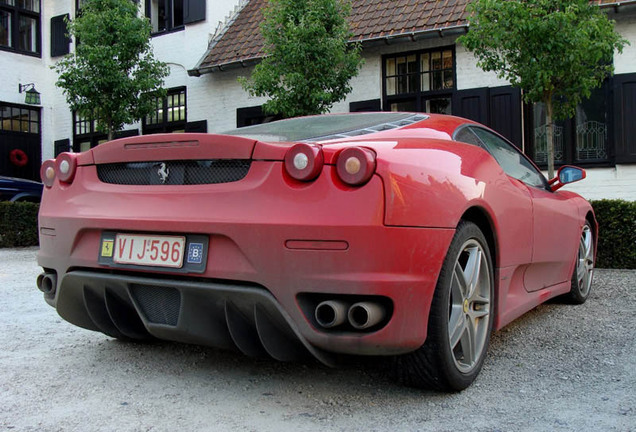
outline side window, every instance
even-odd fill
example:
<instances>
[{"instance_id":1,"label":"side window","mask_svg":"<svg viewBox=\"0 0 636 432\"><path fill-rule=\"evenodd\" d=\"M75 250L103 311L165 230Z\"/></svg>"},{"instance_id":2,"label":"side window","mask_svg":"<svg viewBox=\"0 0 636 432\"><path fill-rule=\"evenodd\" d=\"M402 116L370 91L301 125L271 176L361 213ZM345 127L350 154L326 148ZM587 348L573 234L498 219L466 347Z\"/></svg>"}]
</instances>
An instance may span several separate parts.
<instances>
[{"instance_id":1,"label":"side window","mask_svg":"<svg viewBox=\"0 0 636 432\"><path fill-rule=\"evenodd\" d=\"M488 152L495 158L506 174L523 182L528 185L535 187L542 188L546 188L546 181L542 174L513 146L498 136L484 129L475 127L465 129L471 129L479 138L483 143Z\"/></svg>"},{"instance_id":2,"label":"side window","mask_svg":"<svg viewBox=\"0 0 636 432\"><path fill-rule=\"evenodd\" d=\"M470 127L464 127L458 131L454 136L454 140L465 143L470 144L486 149L481 141L475 134Z\"/></svg>"}]
</instances>

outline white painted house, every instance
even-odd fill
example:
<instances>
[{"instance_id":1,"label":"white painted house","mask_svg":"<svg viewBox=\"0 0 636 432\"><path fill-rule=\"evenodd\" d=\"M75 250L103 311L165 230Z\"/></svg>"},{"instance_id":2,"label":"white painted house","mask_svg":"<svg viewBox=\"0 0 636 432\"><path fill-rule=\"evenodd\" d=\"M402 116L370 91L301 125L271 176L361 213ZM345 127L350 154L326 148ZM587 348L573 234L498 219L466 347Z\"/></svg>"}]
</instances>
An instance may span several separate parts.
<instances>
[{"instance_id":1,"label":"white painted house","mask_svg":"<svg viewBox=\"0 0 636 432\"><path fill-rule=\"evenodd\" d=\"M519 90L476 67L476 60L455 39L467 30L465 7L468 0L352 0L353 12L350 20L355 40L362 42L365 61L359 75L352 80L353 91L345 100L335 105L332 112L375 110L397 110L447 113L469 117L490 126L508 138L541 166L545 160L544 120L542 107L523 105ZM264 99L250 97L237 82L238 76L248 76L262 56L262 40L258 29L265 0L140 0L140 13L150 17L154 27L153 44L157 57L170 65L170 75L166 80L169 96L157 114L126 128L125 134L188 131L216 132L268 120L261 110ZM616 23L616 28L631 44L614 57L615 75L585 103L581 105L575 118L558 124L558 164L575 164L587 169L588 179L568 187L590 199L617 198L636 200L636 100L636 0L624 1L594 0ZM26 110L27 118L21 110L19 128L37 130L37 134L7 128L0 129L0 159L5 158L10 146L23 145L41 149L41 158L46 159L65 149L82 150L98 144L105 137L92 131L90 122L74 118L54 84L56 76L48 67L59 58L51 55L51 47L64 41L53 28L56 18L67 13L73 16L78 7L74 0L41 0L35 50L16 45L8 47L2 31L3 21L0 15L0 111L15 119L15 109ZM35 14L16 5L40 5L40 0L0 0L0 13ZM41 105L24 105L24 94L17 93L19 83L34 83L41 96Z\"/></svg>"},{"instance_id":2,"label":"white painted house","mask_svg":"<svg viewBox=\"0 0 636 432\"><path fill-rule=\"evenodd\" d=\"M85 0L0 0L0 175L38 179L40 162L53 157L57 153L71 149L75 151L85 150L104 141L105 135L95 132L92 122L73 115L65 101L62 91L55 86L57 75L51 68L63 55L73 50L74 42L66 37L66 28L63 17L73 18ZM157 58L169 65L170 75L165 82L170 97L164 102L171 105L159 115L126 127L123 135L169 131L200 130L210 116L209 106L214 98L201 80L188 76L187 71L195 66L207 49L211 37L238 4L238 0L138 0L141 15L149 17L153 26L152 44ZM25 103L25 92L20 93L20 85L33 84L40 96L40 102L34 105ZM25 167L18 167L10 162L9 153L15 148L23 150L30 160ZM174 121L166 122L168 111Z\"/></svg>"}]
</instances>

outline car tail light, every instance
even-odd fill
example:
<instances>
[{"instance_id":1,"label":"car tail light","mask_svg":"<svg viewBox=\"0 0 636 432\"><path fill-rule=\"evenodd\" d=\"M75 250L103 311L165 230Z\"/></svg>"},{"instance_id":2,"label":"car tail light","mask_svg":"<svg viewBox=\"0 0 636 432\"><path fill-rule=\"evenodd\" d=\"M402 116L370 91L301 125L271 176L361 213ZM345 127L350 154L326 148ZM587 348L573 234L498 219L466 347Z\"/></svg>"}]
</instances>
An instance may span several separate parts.
<instances>
[{"instance_id":1,"label":"car tail light","mask_svg":"<svg viewBox=\"0 0 636 432\"><path fill-rule=\"evenodd\" d=\"M303 143L295 145L288 150L285 156L285 168L288 174L293 178L300 181L311 181L318 177L322 169L324 161L322 150L320 147Z\"/></svg>"},{"instance_id":2,"label":"car tail light","mask_svg":"<svg viewBox=\"0 0 636 432\"><path fill-rule=\"evenodd\" d=\"M41 180L44 185L49 188L53 185L56 175L56 167L55 160L51 159L45 161L41 166L40 170L40 174Z\"/></svg>"},{"instance_id":3,"label":"car tail light","mask_svg":"<svg viewBox=\"0 0 636 432\"><path fill-rule=\"evenodd\" d=\"M76 171L77 165L76 155L72 153L65 152L60 154L56 159L56 173L58 178L61 182L70 183L72 182Z\"/></svg>"},{"instance_id":4,"label":"car tail light","mask_svg":"<svg viewBox=\"0 0 636 432\"><path fill-rule=\"evenodd\" d=\"M362 185L369 181L375 172L376 164L376 160L375 153L368 149L357 147L351 147L342 150L338 156L337 163L337 173L340 179L345 183L354 186Z\"/></svg>"}]
</instances>

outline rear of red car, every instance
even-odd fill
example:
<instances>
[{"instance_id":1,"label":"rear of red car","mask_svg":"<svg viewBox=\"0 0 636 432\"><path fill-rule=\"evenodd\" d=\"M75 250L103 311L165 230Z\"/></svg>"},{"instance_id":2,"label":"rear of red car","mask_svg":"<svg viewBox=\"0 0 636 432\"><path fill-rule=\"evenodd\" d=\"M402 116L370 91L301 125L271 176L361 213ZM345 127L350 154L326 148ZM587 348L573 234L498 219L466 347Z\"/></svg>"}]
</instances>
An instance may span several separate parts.
<instances>
[{"instance_id":1,"label":"rear of red car","mask_svg":"<svg viewBox=\"0 0 636 432\"><path fill-rule=\"evenodd\" d=\"M40 250L37 262L45 269L37 282L47 301L69 322L119 338L138 339L150 337L238 349L249 355L268 354L282 361L309 352L325 363L331 363L330 353L384 355L408 352L420 347L425 340L428 309L442 261L454 231L450 229L385 226L385 180L375 171L376 155L372 149L357 145L273 144L237 136L198 134L175 134L128 138L107 143L81 154L65 154L43 164L42 177L46 186L40 212Z\"/></svg>"}]
</instances>

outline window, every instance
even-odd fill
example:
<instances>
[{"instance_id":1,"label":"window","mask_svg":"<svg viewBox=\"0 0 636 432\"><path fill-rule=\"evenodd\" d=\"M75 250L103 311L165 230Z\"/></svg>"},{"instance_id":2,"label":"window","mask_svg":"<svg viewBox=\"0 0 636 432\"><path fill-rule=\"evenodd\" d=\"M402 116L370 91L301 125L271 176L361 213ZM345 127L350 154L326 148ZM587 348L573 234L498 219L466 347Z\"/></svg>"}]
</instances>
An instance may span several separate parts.
<instances>
[{"instance_id":1,"label":"window","mask_svg":"<svg viewBox=\"0 0 636 432\"><path fill-rule=\"evenodd\" d=\"M98 145L107 141L107 135L97 130L96 120L73 113L73 151L78 152L86 151Z\"/></svg>"},{"instance_id":2,"label":"window","mask_svg":"<svg viewBox=\"0 0 636 432\"><path fill-rule=\"evenodd\" d=\"M107 141L107 134L97 131L97 123L95 119L84 117L76 113L73 113L73 144L72 149L76 152L81 152L86 151L94 147ZM114 137L116 139L131 136L135 136L139 134L138 129L130 129L132 130L127 130L115 132Z\"/></svg>"},{"instance_id":3,"label":"window","mask_svg":"<svg viewBox=\"0 0 636 432\"><path fill-rule=\"evenodd\" d=\"M6 50L14 51L27 54L40 54L40 0L0 0L0 48Z\"/></svg>"},{"instance_id":4,"label":"window","mask_svg":"<svg viewBox=\"0 0 636 432\"><path fill-rule=\"evenodd\" d=\"M603 87L594 90L589 98L578 105L574 117L564 121L558 121L553 124L554 159L555 165L574 164L606 164L610 162L610 119L608 105L608 82ZM534 161L539 165L547 165L547 129L545 104L537 103L532 108L532 129L530 135L533 144L531 154Z\"/></svg>"},{"instance_id":5,"label":"window","mask_svg":"<svg viewBox=\"0 0 636 432\"><path fill-rule=\"evenodd\" d=\"M455 133L454 140L464 142L482 147L492 155L507 175L521 181L530 186L541 188L545 188L547 186L545 178L522 153L518 151L516 147L498 136L483 128L470 126L462 128Z\"/></svg>"},{"instance_id":6,"label":"window","mask_svg":"<svg viewBox=\"0 0 636 432\"><path fill-rule=\"evenodd\" d=\"M157 34L184 29L185 24L201 21L205 19L205 0L146 0L146 15L150 20L152 27L152 33Z\"/></svg>"},{"instance_id":7,"label":"window","mask_svg":"<svg viewBox=\"0 0 636 432\"><path fill-rule=\"evenodd\" d=\"M383 93L385 110L392 111L410 111L451 114L451 99L455 86L455 59L453 47L403 54L387 56L383 57Z\"/></svg>"},{"instance_id":8,"label":"window","mask_svg":"<svg viewBox=\"0 0 636 432\"><path fill-rule=\"evenodd\" d=\"M184 132L187 120L186 99L186 87L169 89L166 97L162 99L157 98L155 102L157 108L143 120L143 134L155 133L178 132Z\"/></svg>"},{"instance_id":9,"label":"window","mask_svg":"<svg viewBox=\"0 0 636 432\"><path fill-rule=\"evenodd\" d=\"M17 106L0 104L0 131L20 132L30 134L40 134L40 109L32 109L22 106Z\"/></svg>"}]
</instances>

